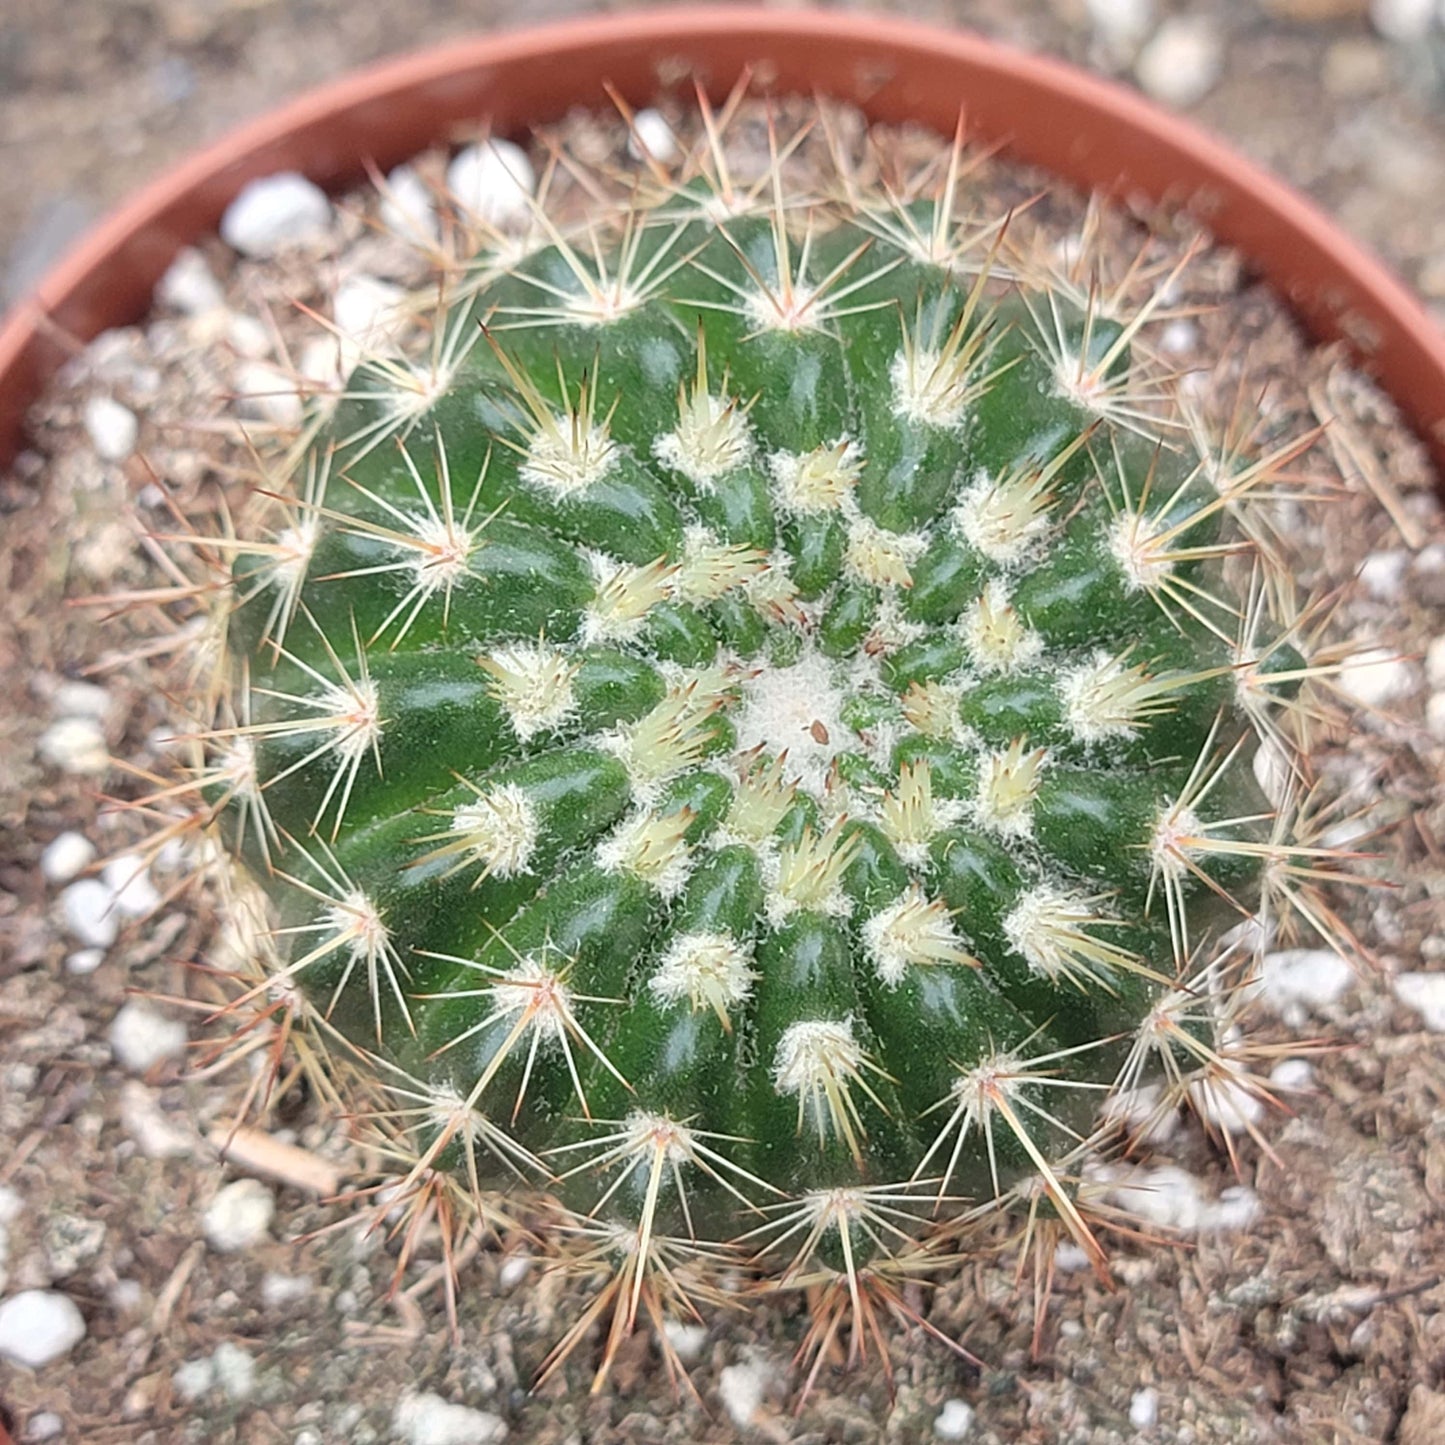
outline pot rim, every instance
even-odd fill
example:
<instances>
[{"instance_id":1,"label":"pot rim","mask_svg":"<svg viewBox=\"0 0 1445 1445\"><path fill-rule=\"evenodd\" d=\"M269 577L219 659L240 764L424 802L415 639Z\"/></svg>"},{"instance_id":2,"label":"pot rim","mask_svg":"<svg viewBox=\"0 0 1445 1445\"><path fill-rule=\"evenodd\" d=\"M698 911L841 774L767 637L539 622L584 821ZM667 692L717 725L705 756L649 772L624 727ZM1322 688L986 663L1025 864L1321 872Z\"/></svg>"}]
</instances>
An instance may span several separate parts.
<instances>
[{"instance_id":1,"label":"pot rim","mask_svg":"<svg viewBox=\"0 0 1445 1445\"><path fill-rule=\"evenodd\" d=\"M893 17L708 5L587 17L442 44L348 74L246 122L148 183L85 235L0 323L0 466L8 463L20 446L25 412L66 357L105 328L137 321L149 308L154 285L178 249L213 232L227 202L252 178L291 168L332 189L359 179L368 161L384 170L487 115L499 132L555 118L580 99L595 101L606 78L634 104L646 104L663 86L658 75L700 74L714 94L724 93L747 65L773 91L815 91L857 103L875 121L915 120L950 134L962 103L970 132L1083 188L1182 204L1274 286L1318 340L1343 339L1356 360L1384 386L1445 473L1445 335L1402 282L1304 196L1196 127L1116 83L973 34Z\"/></svg>"}]
</instances>

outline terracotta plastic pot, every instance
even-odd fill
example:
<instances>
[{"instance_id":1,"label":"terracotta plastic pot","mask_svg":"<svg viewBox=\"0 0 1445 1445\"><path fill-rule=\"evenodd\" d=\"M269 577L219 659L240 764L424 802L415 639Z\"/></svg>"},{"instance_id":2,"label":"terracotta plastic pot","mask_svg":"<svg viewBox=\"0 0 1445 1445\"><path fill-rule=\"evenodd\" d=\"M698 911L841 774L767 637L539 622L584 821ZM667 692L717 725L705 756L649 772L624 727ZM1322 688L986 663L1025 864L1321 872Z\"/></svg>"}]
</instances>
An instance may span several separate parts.
<instances>
[{"instance_id":1,"label":"terracotta plastic pot","mask_svg":"<svg viewBox=\"0 0 1445 1445\"><path fill-rule=\"evenodd\" d=\"M499 133L556 118L576 103L598 104L606 80L634 104L646 104L669 78L696 76L720 98L748 65L760 83L776 91L818 92L855 102L877 121L914 120L951 133L962 105L972 134L1082 186L1185 204L1268 278L1318 339L1343 338L1401 407L1445 472L1445 338L1405 287L1301 196L1192 127L1125 90L1057 62L1002 47L975 36L888 18L730 7L633 12L455 43L372 68L310 93L229 135L150 185L90 233L0 328L0 465L19 447L23 413L76 342L145 314L155 282L179 247L213 231L227 202L253 177L292 168L333 189L359 179L368 159L384 169L445 137L461 122L487 117Z\"/></svg>"}]
</instances>

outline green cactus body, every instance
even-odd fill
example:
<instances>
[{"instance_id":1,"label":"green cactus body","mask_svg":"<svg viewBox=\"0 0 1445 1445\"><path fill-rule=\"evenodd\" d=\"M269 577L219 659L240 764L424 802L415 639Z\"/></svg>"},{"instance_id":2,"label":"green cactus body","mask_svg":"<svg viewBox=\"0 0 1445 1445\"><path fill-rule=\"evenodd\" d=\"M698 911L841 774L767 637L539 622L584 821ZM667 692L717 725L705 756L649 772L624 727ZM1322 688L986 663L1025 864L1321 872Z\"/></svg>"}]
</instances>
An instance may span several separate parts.
<instances>
[{"instance_id":1,"label":"green cactus body","mask_svg":"<svg viewBox=\"0 0 1445 1445\"><path fill-rule=\"evenodd\" d=\"M1268 467L1224 477L1201 458L1137 355L1136 318L1108 317L1065 289L922 259L901 228L829 207L713 218L706 189L689 188L630 218L597 264L560 242L495 275L436 323L451 358L425 396L396 383L397 362L365 363L306 456L307 493L268 542L240 555L230 643L247 680L237 693L246 770L227 809L233 838L272 898L292 978L330 1024L421 1100L411 1129L423 1158L500 1189L529 1178L579 1215L645 1239L748 1240L849 1272L923 1235L928 1221L1042 1178L1053 1208L1068 1211L1064 1177L1109 1084L1191 1059L1189 1029L1160 1027L1160 1003L1257 882L1263 803L1248 766L1258 714L1273 697L1251 665L1275 638L1240 642L1243 606L1221 579L1247 493Z\"/></svg>"}]
</instances>

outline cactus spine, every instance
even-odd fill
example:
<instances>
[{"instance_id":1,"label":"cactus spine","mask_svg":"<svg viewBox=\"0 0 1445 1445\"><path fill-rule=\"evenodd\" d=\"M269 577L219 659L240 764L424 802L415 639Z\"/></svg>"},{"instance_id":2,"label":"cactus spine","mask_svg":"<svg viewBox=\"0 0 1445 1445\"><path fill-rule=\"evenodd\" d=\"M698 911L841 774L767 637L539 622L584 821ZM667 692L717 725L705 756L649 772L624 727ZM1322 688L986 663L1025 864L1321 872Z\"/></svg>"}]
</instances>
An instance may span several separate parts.
<instances>
[{"instance_id":1,"label":"cactus spine","mask_svg":"<svg viewBox=\"0 0 1445 1445\"><path fill-rule=\"evenodd\" d=\"M487 259L429 315L430 356L368 356L288 459L289 489L267 498L235 542L203 700L212 729L198 785L221 836L270 901L269 964L248 996L287 994L308 1030L384 1090L410 1188L469 1197L487 1218L550 1201L576 1258L608 1270L613 1348L635 1319L682 1311L725 1261L749 1261L774 1283L824 1285L824 1308L902 1307L891 1284L947 1259L978 1215L1002 1208L1053 1220L1105 1267L1077 1182L1109 1093L1162 1076L1171 1107L1202 1081L1256 1089L1230 1048L1231 992L1250 958L1219 939L1248 912L1284 913L1318 866L1258 790L1250 764L1263 737L1302 778L1295 713L1310 671L1256 514L1309 438L1215 449L1146 344L1178 272L1112 294L1013 251L1005 223L959 220L957 149L942 183L908 194L793 195L779 154L759 188L740 194L719 150L704 146L674 175L655 167L626 207L567 233L538 210L530 246Z\"/></svg>"}]
</instances>

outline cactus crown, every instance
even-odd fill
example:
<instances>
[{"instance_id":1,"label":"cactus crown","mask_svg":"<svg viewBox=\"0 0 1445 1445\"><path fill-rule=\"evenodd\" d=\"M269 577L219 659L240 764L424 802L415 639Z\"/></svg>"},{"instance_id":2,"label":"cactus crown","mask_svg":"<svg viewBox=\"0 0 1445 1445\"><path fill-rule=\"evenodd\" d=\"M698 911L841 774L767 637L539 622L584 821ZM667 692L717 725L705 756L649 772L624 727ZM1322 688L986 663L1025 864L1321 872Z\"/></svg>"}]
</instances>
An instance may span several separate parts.
<instances>
[{"instance_id":1,"label":"cactus crown","mask_svg":"<svg viewBox=\"0 0 1445 1445\"><path fill-rule=\"evenodd\" d=\"M1229 981L1249 960L1218 941L1246 910L1283 904L1292 856L1249 767L1262 736L1295 767L1291 703L1304 677L1285 580L1270 573L1255 510L1306 440L1214 445L1148 346L1180 274L1139 268L1113 289L1013 242L1006 216L969 217L957 145L924 183L797 193L781 146L754 186L735 183L709 110L702 144L678 167L649 166L622 209L565 229L540 205L424 314L430 350L367 356L287 459L287 474L234 545L233 592L206 704L219 710L200 784L227 840L271 899L273 956L252 994L292 985L310 1029L376 1077L416 1188L440 1179L495 1215L512 1196L555 1201L585 1262L609 1261L618 1319L672 1311L730 1247L777 1279L857 1291L943 1257L965 1223L1001 1203L1055 1219L1104 1267L1075 1185L1104 1098L1154 1075L1176 1086L1228 1073Z\"/></svg>"}]
</instances>

